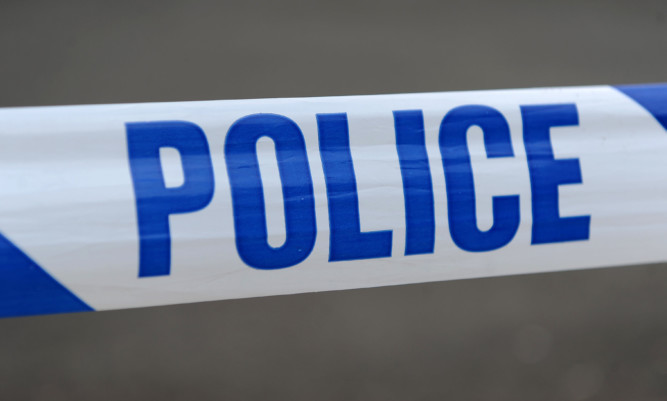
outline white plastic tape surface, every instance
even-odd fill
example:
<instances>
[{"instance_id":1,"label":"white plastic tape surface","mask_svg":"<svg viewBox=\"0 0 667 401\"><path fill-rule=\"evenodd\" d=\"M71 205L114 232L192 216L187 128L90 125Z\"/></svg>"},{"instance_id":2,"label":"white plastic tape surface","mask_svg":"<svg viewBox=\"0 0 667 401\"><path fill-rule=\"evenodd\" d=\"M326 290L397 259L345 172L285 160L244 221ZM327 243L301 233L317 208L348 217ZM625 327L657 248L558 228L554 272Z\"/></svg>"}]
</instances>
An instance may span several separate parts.
<instances>
[{"instance_id":1,"label":"white plastic tape surface","mask_svg":"<svg viewBox=\"0 0 667 401\"><path fill-rule=\"evenodd\" d=\"M369 96L0 109L0 316L9 316L123 308L480 277L667 261L667 84L617 87L610 86Z\"/></svg>"}]
</instances>

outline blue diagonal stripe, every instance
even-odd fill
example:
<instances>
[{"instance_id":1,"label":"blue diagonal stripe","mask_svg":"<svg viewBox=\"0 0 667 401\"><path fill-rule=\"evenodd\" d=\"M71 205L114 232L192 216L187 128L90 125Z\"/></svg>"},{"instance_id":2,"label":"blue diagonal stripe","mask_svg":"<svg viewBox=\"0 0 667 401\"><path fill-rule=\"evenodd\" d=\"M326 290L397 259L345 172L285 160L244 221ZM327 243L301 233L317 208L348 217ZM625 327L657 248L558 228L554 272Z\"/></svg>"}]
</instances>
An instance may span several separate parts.
<instances>
[{"instance_id":1,"label":"blue diagonal stripe","mask_svg":"<svg viewBox=\"0 0 667 401\"><path fill-rule=\"evenodd\" d=\"M7 239L4 235L0 234L0 317L11 317L44 314L87 311L92 311L93 309L53 278L28 256Z\"/></svg>"},{"instance_id":2,"label":"blue diagonal stripe","mask_svg":"<svg viewBox=\"0 0 667 401\"><path fill-rule=\"evenodd\" d=\"M667 130L667 84L663 83L661 84L627 85L617 86L614 87L635 101L643 107Z\"/></svg>"}]
</instances>

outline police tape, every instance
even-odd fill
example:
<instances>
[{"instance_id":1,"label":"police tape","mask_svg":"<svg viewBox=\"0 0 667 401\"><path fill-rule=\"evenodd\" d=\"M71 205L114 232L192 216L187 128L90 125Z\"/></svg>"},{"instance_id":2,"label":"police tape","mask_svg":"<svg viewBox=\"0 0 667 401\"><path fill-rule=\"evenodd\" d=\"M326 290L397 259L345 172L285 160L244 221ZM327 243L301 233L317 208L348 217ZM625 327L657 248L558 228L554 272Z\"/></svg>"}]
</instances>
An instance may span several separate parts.
<instances>
[{"instance_id":1,"label":"police tape","mask_svg":"<svg viewBox=\"0 0 667 401\"><path fill-rule=\"evenodd\" d=\"M505 275L667 261L667 84L614 87L606 86L371 96L22 108L0 109L0 316L10 316L111 309Z\"/></svg>"}]
</instances>

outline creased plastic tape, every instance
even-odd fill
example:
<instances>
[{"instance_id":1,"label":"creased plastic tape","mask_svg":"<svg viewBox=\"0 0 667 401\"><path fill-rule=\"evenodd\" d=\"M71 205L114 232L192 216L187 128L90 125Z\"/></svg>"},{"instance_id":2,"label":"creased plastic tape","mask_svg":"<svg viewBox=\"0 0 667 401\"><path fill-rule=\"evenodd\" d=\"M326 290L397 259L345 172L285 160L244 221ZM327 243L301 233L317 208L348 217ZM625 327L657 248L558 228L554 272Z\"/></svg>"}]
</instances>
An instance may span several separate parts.
<instances>
[{"instance_id":1,"label":"creased plastic tape","mask_svg":"<svg viewBox=\"0 0 667 401\"><path fill-rule=\"evenodd\" d=\"M607 86L318 98L220 101L0 109L0 316L11 316L123 308L564 270L667 261L667 84L614 87Z\"/></svg>"}]
</instances>

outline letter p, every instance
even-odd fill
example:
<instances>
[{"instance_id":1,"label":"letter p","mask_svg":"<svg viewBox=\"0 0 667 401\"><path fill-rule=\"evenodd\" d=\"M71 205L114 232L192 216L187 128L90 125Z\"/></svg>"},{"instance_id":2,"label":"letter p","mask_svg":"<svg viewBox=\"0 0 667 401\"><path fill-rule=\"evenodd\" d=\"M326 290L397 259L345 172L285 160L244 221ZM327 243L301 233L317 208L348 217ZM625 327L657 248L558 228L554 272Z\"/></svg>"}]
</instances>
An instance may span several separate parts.
<instances>
[{"instance_id":1,"label":"letter p","mask_svg":"<svg viewBox=\"0 0 667 401\"><path fill-rule=\"evenodd\" d=\"M168 215L192 212L205 208L211 201L214 191L214 180L210 152L206 137L202 129L193 123L182 121L158 121L148 122L126 123L126 129L130 169L135 193L139 236L139 277L170 275L171 253L171 240ZM180 153L183 171L183 184L178 187L166 187L160 156L160 148L174 148Z\"/></svg>"}]
</instances>

